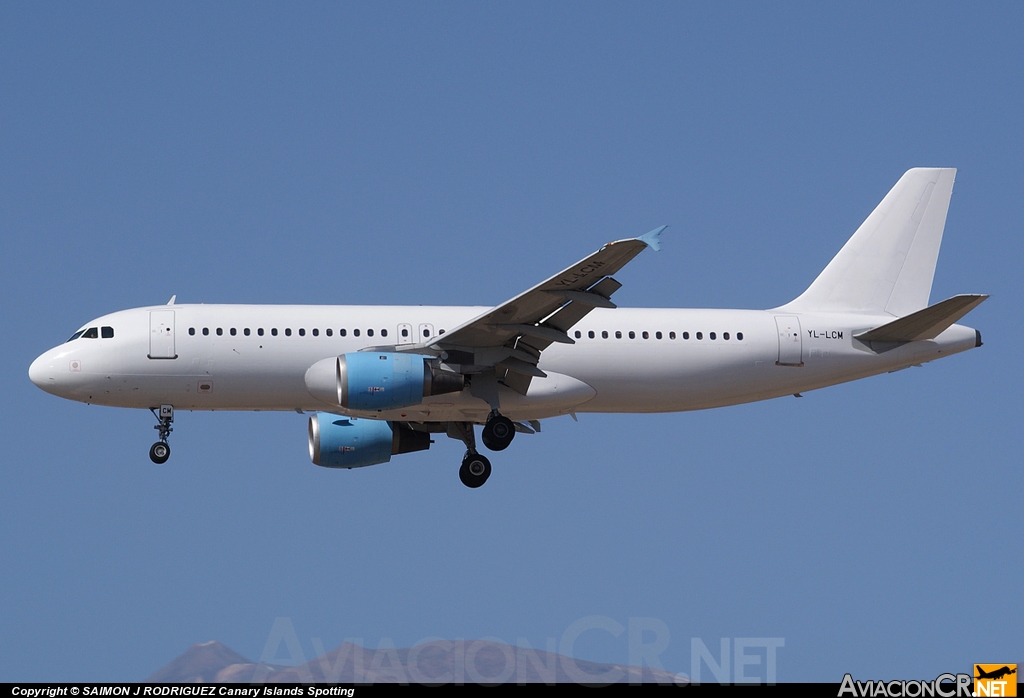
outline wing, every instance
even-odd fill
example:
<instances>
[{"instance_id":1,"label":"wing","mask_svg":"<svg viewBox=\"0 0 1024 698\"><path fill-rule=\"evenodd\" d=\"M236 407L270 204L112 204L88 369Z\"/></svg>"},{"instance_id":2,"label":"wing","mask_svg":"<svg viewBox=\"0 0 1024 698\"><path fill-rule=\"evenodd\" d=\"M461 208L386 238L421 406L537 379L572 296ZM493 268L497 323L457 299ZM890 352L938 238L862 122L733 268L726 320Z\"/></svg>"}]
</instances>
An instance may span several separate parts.
<instances>
[{"instance_id":1,"label":"wing","mask_svg":"<svg viewBox=\"0 0 1024 698\"><path fill-rule=\"evenodd\" d=\"M622 286L612 276L646 248L660 249L659 236L666 226L662 226L640 237L610 242L593 254L519 295L427 343L424 348L443 351L445 363L460 365L462 373L484 373L494 369L497 380L525 395L532 378L546 375L536 366L542 351L553 343L575 343L566 332L596 307L615 308L609 297Z\"/></svg>"}]
</instances>

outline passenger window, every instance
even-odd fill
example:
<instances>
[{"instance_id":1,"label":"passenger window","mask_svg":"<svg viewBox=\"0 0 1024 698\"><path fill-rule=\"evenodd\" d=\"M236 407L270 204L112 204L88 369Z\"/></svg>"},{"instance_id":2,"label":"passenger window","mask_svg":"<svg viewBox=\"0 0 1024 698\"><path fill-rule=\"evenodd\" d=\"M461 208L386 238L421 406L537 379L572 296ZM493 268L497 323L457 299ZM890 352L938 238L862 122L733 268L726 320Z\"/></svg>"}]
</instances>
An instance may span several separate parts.
<instances>
[{"instance_id":1,"label":"passenger window","mask_svg":"<svg viewBox=\"0 0 1024 698\"><path fill-rule=\"evenodd\" d=\"M381 332L381 336L386 337L387 337L388 333L387 329L382 329Z\"/></svg>"},{"instance_id":2,"label":"passenger window","mask_svg":"<svg viewBox=\"0 0 1024 698\"><path fill-rule=\"evenodd\" d=\"M244 328L243 333L246 336L250 336L250 328Z\"/></svg>"},{"instance_id":3,"label":"passenger window","mask_svg":"<svg viewBox=\"0 0 1024 698\"><path fill-rule=\"evenodd\" d=\"M645 332L642 332L642 338L645 339L649 339L649 334L647 331L643 331Z\"/></svg>"},{"instance_id":4,"label":"passenger window","mask_svg":"<svg viewBox=\"0 0 1024 698\"><path fill-rule=\"evenodd\" d=\"M580 338L582 337L582 333L581 332L577 330L574 334L575 338L579 339Z\"/></svg>"},{"instance_id":5,"label":"passenger window","mask_svg":"<svg viewBox=\"0 0 1024 698\"><path fill-rule=\"evenodd\" d=\"M333 334L333 330L329 328L325 330L326 336L331 337Z\"/></svg>"},{"instance_id":6,"label":"passenger window","mask_svg":"<svg viewBox=\"0 0 1024 698\"><path fill-rule=\"evenodd\" d=\"M443 335L445 333L445 329L440 329L438 332L439 335Z\"/></svg>"},{"instance_id":7,"label":"passenger window","mask_svg":"<svg viewBox=\"0 0 1024 698\"><path fill-rule=\"evenodd\" d=\"M608 337L608 332L606 331L602 331L602 338L607 339Z\"/></svg>"},{"instance_id":8,"label":"passenger window","mask_svg":"<svg viewBox=\"0 0 1024 698\"><path fill-rule=\"evenodd\" d=\"M588 336L590 339L594 339L595 337L595 332L591 330L592 331L588 331Z\"/></svg>"},{"instance_id":9,"label":"passenger window","mask_svg":"<svg viewBox=\"0 0 1024 698\"><path fill-rule=\"evenodd\" d=\"M205 326L202 331L202 332L204 336L208 336L209 334L209 328L205 328Z\"/></svg>"},{"instance_id":10,"label":"passenger window","mask_svg":"<svg viewBox=\"0 0 1024 698\"><path fill-rule=\"evenodd\" d=\"M429 337L430 335L429 329L425 328L424 328L422 333L424 337Z\"/></svg>"},{"instance_id":11,"label":"passenger window","mask_svg":"<svg viewBox=\"0 0 1024 698\"><path fill-rule=\"evenodd\" d=\"M195 329L194 327L190 327L188 333L189 335L194 336L195 334Z\"/></svg>"},{"instance_id":12,"label":"passenger window","mask_svg":"<svg viewBox=\"0 0 1024 698\"><path fill-rule=\"evenodd\" d=\"M368 329L367 332L367 336L370 337L374 336L374 330L372 329Z\"/></svg>"},{"instance_id":13,"label":"passenger window","mask_svg":"<svg viewBox=\"0 0 1024 698\"><path fill-rule=\"evenodd\" d=\"M737 340L742 341L743 339L743 334L742 332L738 332L736 336L737 338Z\"/></svg>"},{"instance_id":14,"label":"passenger window","mask_svg":"<svg viewBox=\"0 0 1024 698\"><path fill-rule=\"evenodd\" d=\"M286 328L285 331L285 336L291 336L292 332L292 331L290 328Z\"/></svg>"},{"instance_id":15,"label":"passenger window","mask_svg":"<svg viewBox=\"0 0 1024 698\"><path fill-rule=\"evenodd\" d=\"M698 340L702 340L703 338L702 332L697 332L696 335L696 339Z\"/></svg>"},{"instance_id":16,"label":"passenger window","mask_svg":"<svg viewBox=\"0 0 1024 698\"><path fill-rule=\"evenodd\" d=\"M408 337L409 331L408 333L408 329L403 328L401 331L401 335L403 338Z\"/></svg>"},{"instance_id":17,"label":"passenger window","mask_svg":"<svg viewBox=\"0 0 1024 698\"><path fill-rule=\"evenodd\" d=\"M353 334L355 337L359 337L360 335L360 331L359 329L355 329L353 330Z\"/></svg>"},{"instance_id":18,"label":"passenger window","mask_svg":"<svg viewBox=\"0 0 1024 698\"><path fill-rule=\"evenodd\" d=\"M629 331L628 336L631 339L635 339L635 332L633 331Z\"/></svg>"},{"instance_id":19,"label":"passenger window","mask_svg":"<svg viewBox=\"0 0 1024 698\"><path fill-rule=\"evenodd\" d=\"M216 329L216 333L218 336L222 336L223 334L223 330L222 328L218 328Z\"/></svg>"},{"instance_id":20,"label":"passenger window","mask_svg":"<svg viewBox=\"0 0 1024 698\"><path fill-rule=\"evenodd\" d=\"M723 333L723 338L724 340L728 340L730 339L730 335L728 332L724 332L726 333Z\"/></svg>"},{"instance_id":21,"label":"passenger window","mask_svg":"<svg viewBox=\"0 0 1024 698\"><path fill-rule=\"evenodd\" d=\"M97 328L93 327L86 330L84 332L81 336L88 339L94 339L98 338L98 332Z\"/></svg>"},{"instance_id":22,"label":"passenger window","mask_svg":"<svg viewBox=\"0 0 1024 698\"><path fill-rule=\"evenodd\" d=\"M276 336L278 335L278 331L277 328L272 328L271 330L271 334L272 336Z\"/></svg>"},{"instance_id":23,"label":"passenger window","mask_svg":"<svg viewBox=\"0 0 1024 698\"><path fill-rule=\"evenodd\" d=\"M340 329L339 332L339 336L344 337L347 335L347 330L345 329Z\"/></svg>"},{"instance_id":24,"label":"passenger window","mask_svg":"<svg viewBox=\"0 0 1024 698\"><path fill-rule=\"evenodd\" d=\"M314 337L319 336L319 331L316 327L312 330L312 334Z\"/></svg>"},{"instance_id":25,"label":"passenger window","mask_svg":"<svg viewBox=\"0 0 1024 698\"><path fill-rule=\"evenodd\" d=\"M299 336L305 336L305 330L304 328L300 328L298 331Z\"/></svg>"},{"instance_id":26,"label":"passenger window","mask_svg":"<svg viewBox=\"0 0 1024 698\"><path fill-rule=\"evenodd\" d=\"M710 334L709 332L709 337L711 340L715 340L716 338L716 334L715 332L711 332Z\"/></svg>"},{"instance_id":27,"label":"passenger window","mask_svg":"<svg viewBox=\"0 0 1024 698\"><path fill-rule=\"evenodd\" d=\"M621 331L617 331L615 332L615 336L617 339L621 339L622 337L622 333Z\"/></svg>"},{"instance_id":28,"label":"passenger window","mask_svg":"<svg viewBox=\"0 0 1024 698\"><path fill-rule=\"evenodd\" d=\"M660 339L659 340L663 338L662 332L659 331L655 333L656 339Z\"/></svg>"},{"instance_id":29,"label":"passenger window","mask_svg":"<svg viewBox=\"0 0 1024 698\"><path fill-rule=\"evenodd\" d=\"M262 328L258 328L257 332L258 336L264 336L264 329Z\"/></svg>"},{"instance_id":30,"label":"passenger window","mask_svg":"<svg viewBox=\"0 0 1024 698\"><path fill-rule=\"evenodd\" d=\"M675 340L676 338L676 333L673 331L669 333L669 339L671 340Z\"/></svg>"},{"instance_id":31,"label":"passenger window","mask_svg":"<svg viewBox=\"0 0 1024 698\"><path fill-rule=\"evenodd\" d=\"M114 331L112 327L108 326L103 326L101 329L101 338L114 338Z\"/></svg>"},{"instance_id":32,"label":"passenger window","mask_svg":"<svg viewBox=\"0 0 1024 698\"><path fill-rule=\"evenodd\" d=\"M231 336L235 336L237 335L237 331L236 328L231 328L230 330L230 334Z\"/></svg>"},{"instance_id":33,"label":"passenger window","mask_svg":"<svg viewBox=\"0 0 1024 698\"><path fill-rule=\"evenodd\" d=\"M682 333L682 337L684 340L688 340L690 337L689 332L685 331Z\"/></svg>"}]
</instances>

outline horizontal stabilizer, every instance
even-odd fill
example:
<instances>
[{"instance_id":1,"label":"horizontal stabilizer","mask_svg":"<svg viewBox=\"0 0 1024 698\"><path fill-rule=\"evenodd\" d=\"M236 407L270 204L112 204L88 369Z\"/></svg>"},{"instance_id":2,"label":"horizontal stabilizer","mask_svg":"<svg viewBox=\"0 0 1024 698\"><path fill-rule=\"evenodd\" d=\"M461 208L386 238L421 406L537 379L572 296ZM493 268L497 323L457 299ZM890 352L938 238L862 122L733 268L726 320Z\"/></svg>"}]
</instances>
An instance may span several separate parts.
<instances>
[{"instance_id":1,"label":"horizontal stabilizer","mask_svg":"<svg viewBox=\"0 0 1024 698\"><path fill-rule=\"evenodd\" d=\"M989 297L984 294L964 294L958 295L855 336L858 340L876 342L907 342L933 339Z\"/></svg>"}]
</instances>

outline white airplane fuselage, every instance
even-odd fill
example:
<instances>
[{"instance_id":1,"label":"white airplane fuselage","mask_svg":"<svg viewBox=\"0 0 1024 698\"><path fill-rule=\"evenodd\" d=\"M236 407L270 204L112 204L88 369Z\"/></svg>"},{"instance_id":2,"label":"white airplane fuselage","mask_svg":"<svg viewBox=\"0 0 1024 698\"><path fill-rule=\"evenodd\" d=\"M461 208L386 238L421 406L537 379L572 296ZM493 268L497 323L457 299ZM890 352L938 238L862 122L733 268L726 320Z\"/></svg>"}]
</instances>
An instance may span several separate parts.
<instances>
[{"instance_id":1,"label":"white airplane fuselage","mask_svg":"<svg viewBox=\"0 0 1024 698\"><path fill-rule=\"evenodd\" d=\"M611 298L622 285L613 276L645 249L659 250L663 226L638 237L609 242L588 257L495 307L176 305L154 306L118 312L94 320L63 344L43 354L29 368L30 379L46 392L87 403L154 410L160 437L149 452L154 463L167 462L174 410L292 410L311 413L308 430L311 461L326 467L353 468L387 462L391 456L429 449L431 433L444 433L467 446L459 474L464 485L476 489L488 479L492 466L477 448L474 425L482 425L481 444L492 452L506 449L517 433L536 433L542 419L579 412L644 413L706 409L790 395L916 365L982 345L979 332L955 323L989 296L963 293L931 305L930 292L955 175L952 168L914 168L905 173L810 286L789 304L770 310L618 308Z\"/></svg>"},{"instance_id":2,"label":"white airplane fuselage","mask_svg":"<svg viewBox=\"0 0 1024 698\"><path fill-rule=\"evenodd\" d=\"M114 337L78 338L45 352L30 366L30 378L42 389L65 398L98 405L149 409L165 403L186 410L320 410L379 419L431 422L464 421L483 423L491 407L469 391L425 397L420 405L370 413L348 410L313 397L306 385L306 373L317 361L370 347L424 340L462 324L487 309L478 307L359 306L168 305L131 309L100 317L84 327L111 327ZM877 354L853 335L892 320L892 315L790 313L770 310L638 309L595 309L569 332L575 344L554 344L543 353L538 366L548 377L533 379L526 397L502 385L499 390L502 413L514 420L531 420L578 412L650 413L704 409L785 396L911 366L976 347L981 339L974 329L954 324L932 340L909 342ZM160 347L153 344L160 323L166 326Z\"/></svg>"}]
</instances>

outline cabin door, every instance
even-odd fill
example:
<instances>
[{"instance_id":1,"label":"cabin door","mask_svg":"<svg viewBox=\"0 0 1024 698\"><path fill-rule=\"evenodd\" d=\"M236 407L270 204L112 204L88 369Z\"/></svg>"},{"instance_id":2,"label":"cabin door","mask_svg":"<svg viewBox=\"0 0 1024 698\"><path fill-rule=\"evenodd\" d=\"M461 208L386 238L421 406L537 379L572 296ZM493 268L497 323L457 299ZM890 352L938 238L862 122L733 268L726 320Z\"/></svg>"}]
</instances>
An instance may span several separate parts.
<instances>
[{"instance_id":1,"label":"cabin door","mask_svg":"<svg viewBox=\"0 0 1024 698\"><path fill-rule=\"evenodd\" d=\"M794 316L776 316L776 321L779 339L779 350L777 364L784 366L802 366L802 347L801 326L798 318Z\"/></svg>"},{"instance_id":2,"label":"cabin door","mask_svg":"<svg viewBox=\"0 0 1024 698\"><path fill-rule=\"evenodd\" d=\"M148 358L153 359L173 359L177 358L175 346L174 310L169 310L150 311L150 348Z\"/></svg>"}]
</instances>

